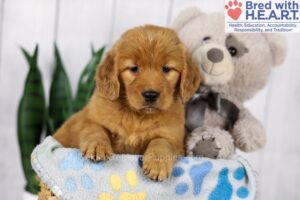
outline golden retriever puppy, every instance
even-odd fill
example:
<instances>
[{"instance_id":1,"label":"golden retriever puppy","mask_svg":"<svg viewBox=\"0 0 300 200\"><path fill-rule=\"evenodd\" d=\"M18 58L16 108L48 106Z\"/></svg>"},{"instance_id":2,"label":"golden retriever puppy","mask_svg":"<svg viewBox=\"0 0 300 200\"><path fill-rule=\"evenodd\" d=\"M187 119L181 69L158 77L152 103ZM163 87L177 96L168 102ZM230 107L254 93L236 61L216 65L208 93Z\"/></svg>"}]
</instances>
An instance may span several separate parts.
<instances>
[{"instance_id":1,"label":"golden retriever puppy","mask_svg":"<svg viewBox=\"0 0 300 200\"><path fill-rule=\"evenodd\" d=\"M185 113L184 104L194 94L200 83L198 68L192 61L186 49L172 29L148 25L131 29L125 33L121 37L107 54L96 73L96 88L87 106L64 123L60 129L53 136L66 147L79 147L85 157L96 161L105 160L111 157L113 153L122 154L144 154L143 169L145 174L152 179L161 181L170 176L176 158L184 153L184 133Z\"/></svg>"}]
</instances>

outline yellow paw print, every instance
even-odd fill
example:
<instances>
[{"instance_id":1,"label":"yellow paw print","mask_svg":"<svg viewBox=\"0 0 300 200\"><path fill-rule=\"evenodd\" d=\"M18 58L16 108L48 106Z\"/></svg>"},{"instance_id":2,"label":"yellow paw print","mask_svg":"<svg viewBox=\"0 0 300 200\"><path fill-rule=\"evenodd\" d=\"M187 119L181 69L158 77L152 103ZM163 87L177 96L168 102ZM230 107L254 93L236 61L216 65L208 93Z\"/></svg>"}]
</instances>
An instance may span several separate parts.
<instances>
[{"instance_id":1,"label":"yellow paw print","mask_svg":"<svg viewBox=\"0 0 300 200\"><path fill-rule=\"evenodd\" d=\"M127 192L123 192L121 193L120 194L118 200L145 200L146 198L146 194L145 192L131 193ZM116 192L121 192L122 186L122 182L120 176L116 174L114 174L110 176L110 184L112 189ZM130 188L134 188L136 187L138 183L137 184L138 181L136 173L132 170L130 170L126 172L126 181ZM111 194L107 193L103 192L105 193L101 193L98 199L101 200L114 200L113 196Z\"/></svg>"}]
</instances>

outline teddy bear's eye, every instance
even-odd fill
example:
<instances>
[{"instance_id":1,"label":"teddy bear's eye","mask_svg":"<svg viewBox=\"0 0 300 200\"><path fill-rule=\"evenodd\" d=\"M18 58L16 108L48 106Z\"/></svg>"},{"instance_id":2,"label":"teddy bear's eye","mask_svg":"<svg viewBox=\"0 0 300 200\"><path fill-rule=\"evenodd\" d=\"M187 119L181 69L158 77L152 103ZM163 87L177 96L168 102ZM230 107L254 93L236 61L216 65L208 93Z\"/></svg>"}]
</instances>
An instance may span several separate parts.
<instances>
[{"instance_id":1,"label":"teddy bear's eye","mask_svg":"<svg viewBox=\"0 0 300 200\"><path fill-rule=\"evenodd\" d=\"M211 37L207 36L203 38L203 41L206 41L211 39Z\"/></svg>"},{"instance_id":2,"label":"teddy bear's eye","mask_svg":"<svg viewBox=\"0 0 300 200\"><path fill-rule=\"evenodd\" d=\"M228 50L231 55L232 57L233 55L233 57L237 55L237 49L234 47L230 46L229 48L228 46Z\"/></svg>"}]
</instances>

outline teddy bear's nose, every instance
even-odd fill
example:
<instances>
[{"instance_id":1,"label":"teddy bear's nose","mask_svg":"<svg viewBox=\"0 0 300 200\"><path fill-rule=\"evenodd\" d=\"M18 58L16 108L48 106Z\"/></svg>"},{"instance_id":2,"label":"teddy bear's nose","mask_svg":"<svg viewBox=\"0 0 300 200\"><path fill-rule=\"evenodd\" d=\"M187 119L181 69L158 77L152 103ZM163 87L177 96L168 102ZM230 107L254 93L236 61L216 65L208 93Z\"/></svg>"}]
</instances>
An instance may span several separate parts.
<instances>
[{"instance_id":1,"label":"teddy bear's nose","mask_svg":"<svg viewBox=\"0 0 300 200\"><path fill-rule=\"evenodd\" d=\"M223 52L221 52L223 51L217 48L214 48L210 49L207 53L207 57L211 62L216 63L221 62L223 60L224 56Z\"/></svg>"}]
</instances>

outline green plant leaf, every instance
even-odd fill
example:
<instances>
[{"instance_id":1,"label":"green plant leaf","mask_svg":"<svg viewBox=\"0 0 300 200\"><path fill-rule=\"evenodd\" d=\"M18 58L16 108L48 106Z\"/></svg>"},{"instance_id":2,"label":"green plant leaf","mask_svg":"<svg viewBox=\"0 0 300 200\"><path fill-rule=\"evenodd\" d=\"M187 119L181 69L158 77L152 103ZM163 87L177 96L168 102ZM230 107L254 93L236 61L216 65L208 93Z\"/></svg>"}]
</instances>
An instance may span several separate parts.
<instances>
[{"instance_id":1,"label":"green plant leaf","mask_svg":"<svg viewBox=\"0 0 300 200\"><path fill-rule=\"evenodd\" d=\"M53 74L52 81L50 88L49 114L48 123L48 130L55 131L59 128L66 119L73 113L72 100L72 94L70 85L69 81L60 53L56 44L55 45L55 56L56 66Z\"/></svg>"},{"instance_id":2,"label":"green plant leaf","mask_svg":"<svg viewBox=\"0 0 300 200\"><path fill-rule=\"evenodd\" d=\"M91 46L91 53L93 57L96 53L95 49L92 43Z\"/></svg>"},{"instance_id":3,"label":"green plant leaf","mask_svg":"<svg viewBox=\"0 0 300 200\"><path fill-rule=\"evenodd\" d=\"M92 52L92 57L84 69L80 77L77 90L76 97L74 101L74 111L76 112L82 109L87 103L92 94L95 87L95 77L96 71L105 50L105 46L101 48L96 52L95 53L93 49Z\"/></svg>"},{"instance_id":4,"label":"green plant leaf","mask_svg":"<svg viewBox=\"0 0 300 200\"><path fill-rule=\"evenodd\" d=\"M21 157L22 165L24 173L26 180L26 190L31 193L37 194L39 190L39 183L36 178L36 175L31 166L31 154L36 145L39 144L45 121L46 121L45 95L44 90L41 73L37 65L38 53L38 46L36 46L34 53L32 57L24 48L20 47L27 61L30 68L26 78L24 90L19 104L17 118L17 131Z\"/></svg>"}]
</instances>

